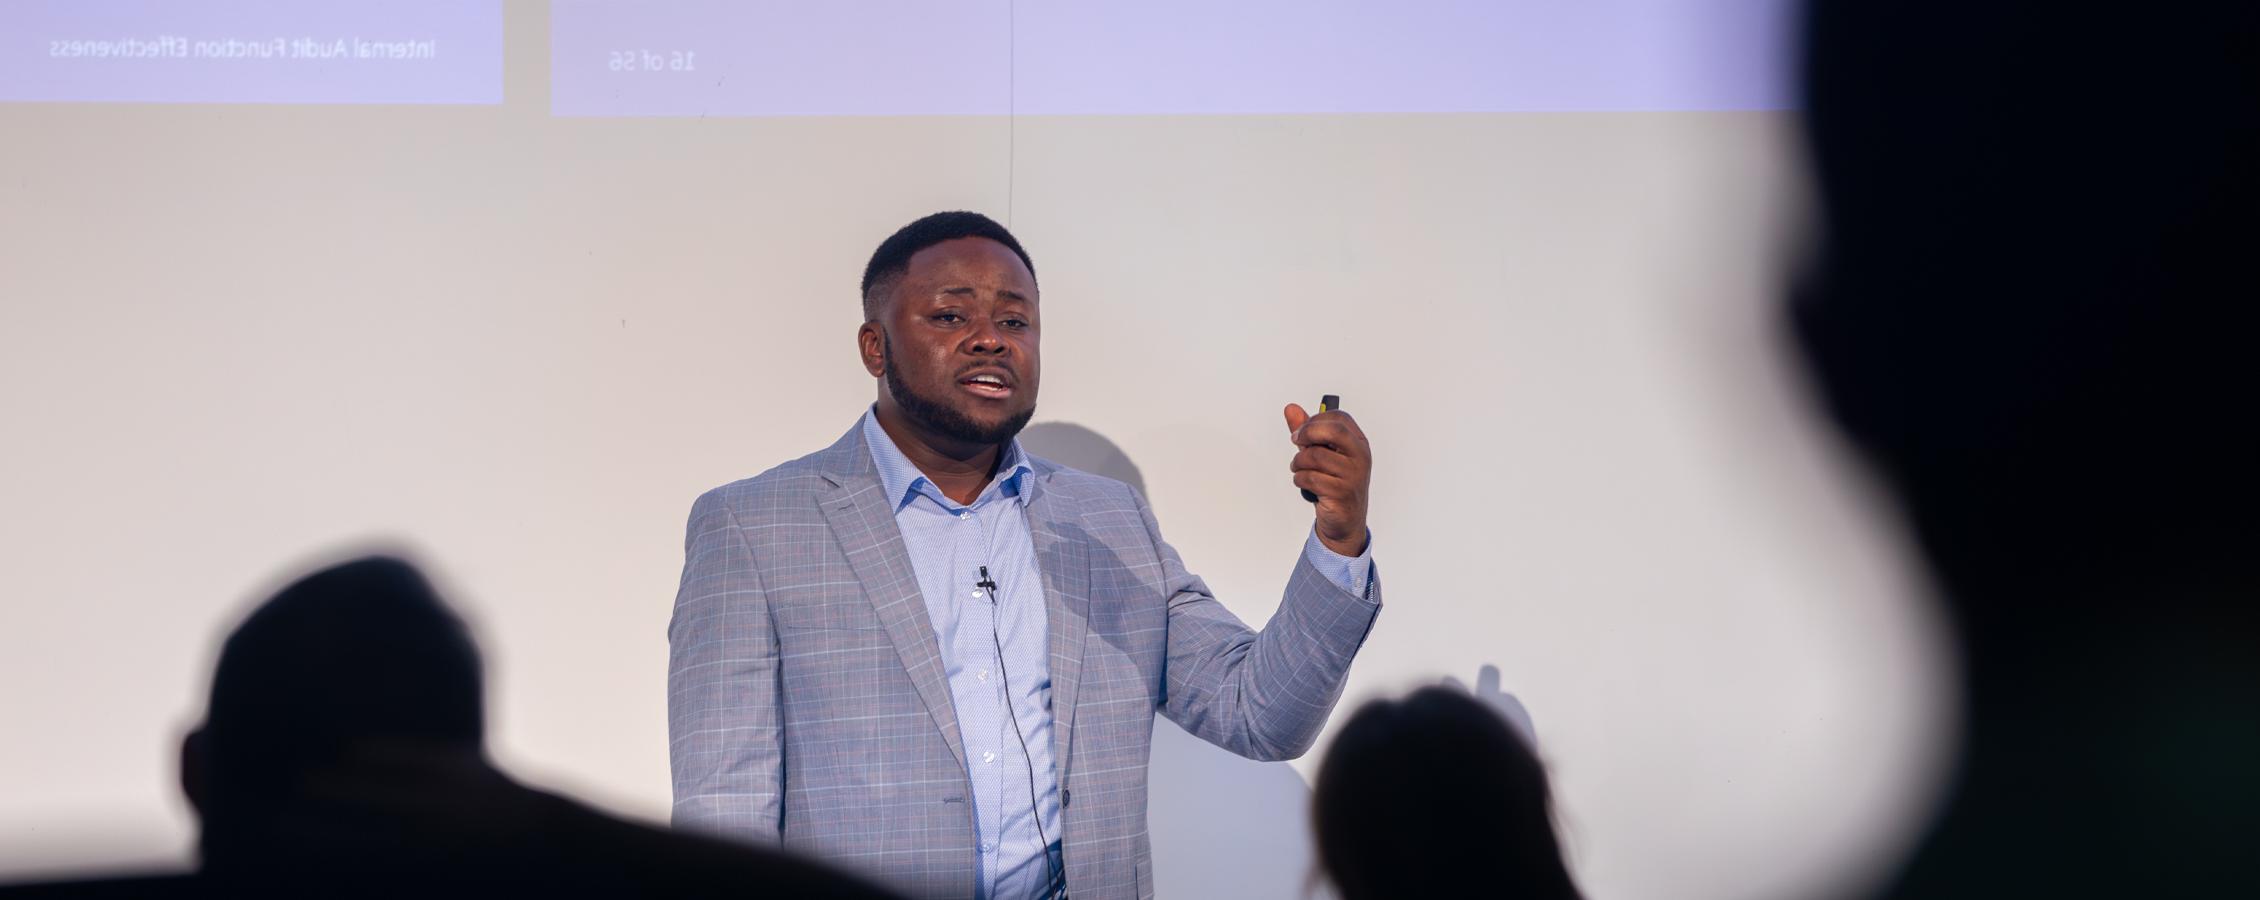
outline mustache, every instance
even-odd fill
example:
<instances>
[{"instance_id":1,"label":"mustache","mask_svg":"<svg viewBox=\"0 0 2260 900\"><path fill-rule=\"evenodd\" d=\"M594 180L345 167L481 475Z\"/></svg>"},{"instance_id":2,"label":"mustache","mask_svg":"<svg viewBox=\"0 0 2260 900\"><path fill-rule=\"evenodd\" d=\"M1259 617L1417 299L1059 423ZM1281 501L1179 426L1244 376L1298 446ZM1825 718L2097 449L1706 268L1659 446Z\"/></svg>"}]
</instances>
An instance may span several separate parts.
<instances>
[{"instance_id":1,"label":"mustache","mask_svg":"<svg viewBox=\"0 0 2260 900\"><path fill-rule=\"evenodd\" d=\"M1018 381L1017 367L1010 363L1002 360L987 361L971 363L952 375L952 381L961 380L978 371L987 370L1003 371L1014 383ZM895 374L895 357L892 351L891 335L882 330L882 356L892 378Z\"/></svg>"}]
</instances>

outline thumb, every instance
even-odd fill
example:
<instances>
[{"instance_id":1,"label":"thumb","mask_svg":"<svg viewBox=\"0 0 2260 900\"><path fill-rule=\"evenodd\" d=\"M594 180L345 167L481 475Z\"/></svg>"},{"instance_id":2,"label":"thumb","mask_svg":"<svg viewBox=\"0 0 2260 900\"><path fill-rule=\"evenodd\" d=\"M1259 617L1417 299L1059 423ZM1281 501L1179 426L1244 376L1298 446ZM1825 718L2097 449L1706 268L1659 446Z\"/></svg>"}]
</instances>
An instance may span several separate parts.
<instances>
[{"instance_id":1,"label":"thumb","mask_svg":"<svg viewBox=\"0 0 2260 900\"><path fill-rule=\"evenodd\" d=\"M1310 418L1309 414L1299 404L1291 403L1284 408L1286 424L1291 434L1299 430Z\"/></svg>"}]
</instances>

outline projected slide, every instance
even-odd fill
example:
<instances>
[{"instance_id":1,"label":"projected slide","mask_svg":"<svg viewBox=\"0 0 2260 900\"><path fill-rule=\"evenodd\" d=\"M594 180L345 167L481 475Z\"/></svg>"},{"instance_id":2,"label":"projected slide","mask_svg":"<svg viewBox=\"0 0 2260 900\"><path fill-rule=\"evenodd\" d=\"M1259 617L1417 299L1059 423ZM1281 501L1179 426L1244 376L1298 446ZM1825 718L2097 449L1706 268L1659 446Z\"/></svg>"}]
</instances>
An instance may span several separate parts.
<instances>
[{"instance_id":1,"label":"projected slide","mask_svg":"<svg viewBox=\"0 0 2260 900\"><path fill-rule=\"evenodd\" d=\"M983 0L943 4L905 0L638 0L557 0L552 7L553 113L568 116L1251 114L1775 109L1786 105L1786 0L1117 0Z\"/></svg>"},{"instance_id":2,"label":"projected slide","mask_svg":"<svg viewBox=\"0 0 2260 900\"><path fill-rule=\"evenodd\" d=\"M0 102L309 103L494 104L502 101L502 13L500 0L391 0L385 2L310 0L9 0L0 3Z\"/></svg>"},{"instance_id":3,"label":"projected slide","mask_svg":"<svg viewBox=\"0 0 2260 900\"><path fill-rule=\"evenodd\" d=\"M918 0L649 0L622 2L559 0L552 5L552 111L560 115L1001 115L1010 112L1012 4L1004 0L923 3Z\"/></svg>"}]
</instances>

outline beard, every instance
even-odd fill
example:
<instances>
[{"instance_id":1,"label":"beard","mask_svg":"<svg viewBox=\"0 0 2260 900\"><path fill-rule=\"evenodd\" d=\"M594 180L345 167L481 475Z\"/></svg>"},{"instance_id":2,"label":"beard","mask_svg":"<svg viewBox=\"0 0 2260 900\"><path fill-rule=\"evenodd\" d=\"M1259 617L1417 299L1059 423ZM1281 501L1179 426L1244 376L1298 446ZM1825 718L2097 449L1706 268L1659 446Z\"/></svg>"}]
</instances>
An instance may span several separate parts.
<instances>
[{"instance_id":1,"label":"beard","mask_svg":"<svg viewBox=\"0 0 2260 900\"><path fill-rule=\"evenodd\" d=\"M945 403L921 394L907 384L896 364L890 339L883 335L884 374L889 393L906 416L927 429L950 439L967 443L1001 445L1015 437L1030 421L1035 410L1032 406L993 425L982 425Z\"/></svg>"}]
</instances>

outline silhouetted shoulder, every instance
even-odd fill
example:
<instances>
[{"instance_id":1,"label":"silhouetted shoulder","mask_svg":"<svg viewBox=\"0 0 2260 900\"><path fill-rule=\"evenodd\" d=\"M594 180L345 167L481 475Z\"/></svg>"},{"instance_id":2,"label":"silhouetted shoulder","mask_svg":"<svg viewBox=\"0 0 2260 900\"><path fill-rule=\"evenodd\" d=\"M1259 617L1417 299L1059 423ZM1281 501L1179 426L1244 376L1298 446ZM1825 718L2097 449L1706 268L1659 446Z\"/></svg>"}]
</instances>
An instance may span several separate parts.
<instances>
[{"instance_id":1,"label":"silhouetted shoulder","mask_svg":"<svg viewBox=\"0 0 2260 900\"><path fill-rule=\"evenodd\" d=\"M554 888L565 893L645 897L723 897L730 896L820 898L835 900L887 900L897 895L830 865L770 848L684 833L607 816L568 798L528 791L542 811L538 818L557 858L540 867Z\"/></svg>"},{"instance_id":2,"label":"silhouetted shoulder","mask_svg":"<svg viewBox=\"0 0 2260 900\"><path fill-rule=\"evenodd\" d=\"M9 900L64 900L94 900L98 898L176 898L219 896L193 874L128 876L0 885L0 897Z\"/></svg>"}]
</instances>

